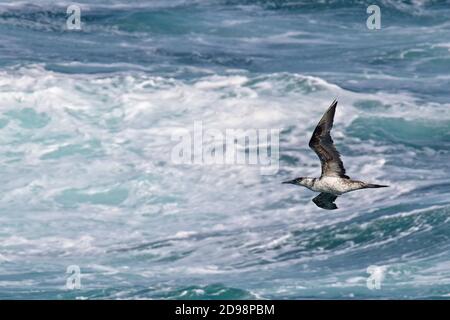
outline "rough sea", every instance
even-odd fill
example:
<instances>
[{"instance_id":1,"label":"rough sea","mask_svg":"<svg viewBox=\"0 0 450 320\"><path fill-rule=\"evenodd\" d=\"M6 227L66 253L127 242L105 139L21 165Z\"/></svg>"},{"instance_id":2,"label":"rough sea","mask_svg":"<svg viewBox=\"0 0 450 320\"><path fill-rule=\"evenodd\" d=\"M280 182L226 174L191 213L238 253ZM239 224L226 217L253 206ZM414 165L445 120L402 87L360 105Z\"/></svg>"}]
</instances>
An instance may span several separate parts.
<instances>
[{"instance_id":1,"label":"rough sea","mask_svg":"<svg viewBox=\"0 0 450 320\"><path fill-rule=\"evenodd\" d=\"M73 2L41 1L0 1L0 299L419 299L450 298L450 1L238 0L78 1L82 30L68 30L66 9ZM175 130L190 129L200 120L204 126L224 132L228 129L279 129L279 171L263 176L257 166L225 164L176 164L172 158ZM338 211L318 209L311 200L316 194L304 188L282 185L282 181L301 176L320 176L319 158L308 147L309 137L322 114L336 97L339 102L332 134L350 177L369 182L387 184L389 188L358 191L337 198ZM381 30L367 29L367 7L373 3L381 8ZM78 287L67 286L72 270L80 270ZM369 286L372 268L378 270L379 287Z\"/></svg>"}]
</instances>

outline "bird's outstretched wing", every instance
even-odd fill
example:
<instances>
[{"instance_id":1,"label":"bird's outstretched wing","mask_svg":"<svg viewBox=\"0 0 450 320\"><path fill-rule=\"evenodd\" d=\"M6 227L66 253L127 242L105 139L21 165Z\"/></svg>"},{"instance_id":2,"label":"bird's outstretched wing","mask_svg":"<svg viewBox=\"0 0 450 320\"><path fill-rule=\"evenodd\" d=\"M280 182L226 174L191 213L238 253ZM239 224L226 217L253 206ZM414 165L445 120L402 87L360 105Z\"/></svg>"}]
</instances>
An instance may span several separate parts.
<instances>
[{"instance_id":1,"label":"bird's outstretched wing","mask_svg":"<svg viewBox=\"0 0 450 320\"><path fill-rule=\"evenodd\" d=\"M318 207L329 210L333 210L338 208L336 204L333 202L336 200L337 196L327 193L320 193L319 195L312 199L312 200Z\"/></svg>"},{"instance_id":2,"label":"bird's outstretched wing","mask_svg":"<svg viewBox=\"0 0 450 320\"><path fill-rule=\"evenodd\" d=\"M315 129L309 143L310 148L313 149L318 156L321 162L322 173L321 176L331 176L349 178L349 177L345 175L345 169L339 153L336 148L330 134L333 124L334 117L337 104L337 100L334 101L322 117Z\"/></svg>"}]
</instances>

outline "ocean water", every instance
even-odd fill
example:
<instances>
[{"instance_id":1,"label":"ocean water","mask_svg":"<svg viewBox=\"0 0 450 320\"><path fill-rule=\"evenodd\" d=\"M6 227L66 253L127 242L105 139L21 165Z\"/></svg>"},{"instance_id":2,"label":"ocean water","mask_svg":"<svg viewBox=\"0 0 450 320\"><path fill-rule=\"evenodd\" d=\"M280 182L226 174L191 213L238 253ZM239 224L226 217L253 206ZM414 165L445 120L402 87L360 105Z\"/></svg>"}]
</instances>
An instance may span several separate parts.
<instances>
[{"instance_id":1,"label":"ocean water","mask_svg":"<svg viewBox=\"0 0 450 320\"><path fill-rule=\"evenodd\" d=\"M449 298L450 289L450 1L308 1L196 0L154 1L78 1L81 8L81 31L66 30L66 8L72 2L42 1L0 1L0 299L325 299ZM261 175L257 167L242 165L175 164L170 156L174 146L172 134L180 128L191 129L196 121L215 129L279 128L279 170L274 175ZM387 185L391 188L353 192L337 199L339 210L325 211L310 202L315 194L309 190L279 184L290 178L320 175L319 161L307 144L315 124L334 98L339 99L333 135L350 177ZM381 30L368 30L366 7L375 3L381 7ZM69 266L80 267L80 287L72 290L66 286ZM380 267L380 289L367 287L370 267Z\"/></svg>"}]
</instances>

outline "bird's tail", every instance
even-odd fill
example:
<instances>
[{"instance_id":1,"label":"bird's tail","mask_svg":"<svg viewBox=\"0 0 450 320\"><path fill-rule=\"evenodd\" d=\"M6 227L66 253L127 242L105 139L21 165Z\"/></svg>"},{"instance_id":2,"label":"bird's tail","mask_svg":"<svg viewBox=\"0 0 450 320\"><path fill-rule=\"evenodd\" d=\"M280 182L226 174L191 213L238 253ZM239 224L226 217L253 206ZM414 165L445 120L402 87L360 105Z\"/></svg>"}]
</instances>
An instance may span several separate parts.
<instances>
[{"instance_id":1,"label":"bird's tail","mask_svg":"<svg viewBox=\"0 0 450 320\"><path fill-rule=\"evenodd\" d=\"M372 184L366 184L365 183L364 188L377 188L390 187L386 185Z\"/></svg>"}]
</instances>

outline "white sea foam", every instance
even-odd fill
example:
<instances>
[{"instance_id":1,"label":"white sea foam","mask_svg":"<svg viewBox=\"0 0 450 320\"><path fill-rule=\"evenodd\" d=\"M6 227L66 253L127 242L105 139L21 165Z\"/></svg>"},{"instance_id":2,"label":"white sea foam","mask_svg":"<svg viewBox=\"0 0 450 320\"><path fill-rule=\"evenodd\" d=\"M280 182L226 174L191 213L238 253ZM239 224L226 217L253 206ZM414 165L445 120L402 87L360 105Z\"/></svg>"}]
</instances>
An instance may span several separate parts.
<instances>
[{"instance_id":1,"label":"white sea foam","mask_svg":"<svg viewBox=\"0 0 450 320\"><path fill-rule=\"evenodd\" d=\"M326 243L316 245L313 240L319 238L340 224L362 218L361 227L421 214L426 209L401 209L397 214L371 220L371 214L381 207L394 207L402 203L401 197L428 183L436 183L443 172L430 173L412 165L406 175L403 165L397 166L397 152L414 158L423 151L387 141L378 142L347 134L355 119L381 117L435 120L450 120L447 104L417 102L415 97L405 94L372 93L368 94L351 92L317 77L283 73L254 76L245 72L232 72L186 81L136 73L100 75L70 75L48 71L41 65L29 67L16 67L0 71L0 109L4 120L0 148L4 183L1 187L0 222L8 236L1 239L0 270L10 263L47 262L42 259L53 259L62 271L69 260L87 266L97 274L120 278L123 270L110 263L111 256L120 257L127 272L148 279L174 276L224 279L244 272L286 270L302 264L308 270L315 264L359 251L373 250L428 230L429 226L421 224L414 225L393 236L377 241L356 243L351 232L337 230L333 239L344 244L329 251ZM278 176L263 177L246 166L178 166L171 163L172 132L180 128L190 129L198 119L210 128L282 128L280 151L284 158ZM316 195L307 190L281 187L280 182L291 177L320 174L317 157L307 146L312 129L334 97L340 98L333 135L338 143L349 147L342 152L349 175L369 181L391 184L391 188L369 192L360 191L338 199L339 215L320 210L309 200ZM347 274L341 279L325 279L329 288L334 280L337 286L352 287L362 282L355 274ZM361 101L377 101L380 109L361 107ZM286 290L314 287L312 283L295 283ZM441 198L442 204L428 209L439 210L448 204ZM439 151L424 150L433 157L439 157ZM309 232L305 240L298 237L302 232ZM417 175L426 175L425 179L418 181Z\"/></svg>"}]
</instances>

